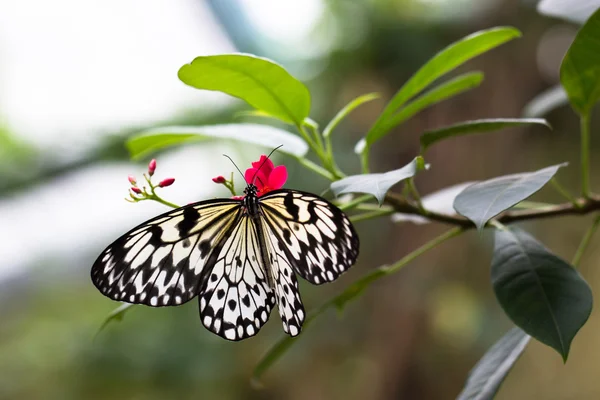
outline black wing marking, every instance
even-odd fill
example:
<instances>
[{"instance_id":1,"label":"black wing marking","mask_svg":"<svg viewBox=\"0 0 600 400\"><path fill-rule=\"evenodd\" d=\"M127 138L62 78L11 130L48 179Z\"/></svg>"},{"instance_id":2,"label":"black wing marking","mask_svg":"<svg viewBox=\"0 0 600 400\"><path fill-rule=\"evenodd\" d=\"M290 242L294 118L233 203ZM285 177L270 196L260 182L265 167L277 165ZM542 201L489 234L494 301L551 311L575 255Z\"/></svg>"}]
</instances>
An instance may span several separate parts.
<instances>
[{"instance_id":1,"label":"black wing marking","mask_svg":"<svg viewBox=\"0 0 600 400\"><path fill-rule=\"evenodd\" d=\"M337 279L344 272L354 264L358 256L359 250L359 240L355 230L348 218L340 209L321 197L308 193L298 191L282 189L268 193L260 198L260 204L266 222L278 240L277 248L286 254L291 265L298 274L308 281L317 285Z\"/></svg>"},{"instance_id":2,"label":"black wing marking","mask_svg":"<svg viewBox=\"0 0 600 400\"><path fill-rule=\"evenodd\" d=\"M214 260L214 265L210 273L206 278L200 291L199 300L200 317L203 324L207 329L228 340L241 340L256 334L267 321L275 304L275 298L261 257L259 241L256 228L250 217L246 216L241 217L228 235ZM211 266L213 261L211 256Z\"/></svg>"},{"instance_id":3,"label":"black wing marking","mask_svg":"<svg viewBox=\"0 0 600 400\"><path fill-rule=\"evenodd\" d=\"M91 276L93 283L103 294L112 299L125 302L155 306L168 306L182 304L197 296L205 267L213 249L220 248L223 235L238 218L242 211L240 200L218 199L191 204L160 215L136 227L115 241L102 252L92 267Z\"/></svg>"}]
</instances>

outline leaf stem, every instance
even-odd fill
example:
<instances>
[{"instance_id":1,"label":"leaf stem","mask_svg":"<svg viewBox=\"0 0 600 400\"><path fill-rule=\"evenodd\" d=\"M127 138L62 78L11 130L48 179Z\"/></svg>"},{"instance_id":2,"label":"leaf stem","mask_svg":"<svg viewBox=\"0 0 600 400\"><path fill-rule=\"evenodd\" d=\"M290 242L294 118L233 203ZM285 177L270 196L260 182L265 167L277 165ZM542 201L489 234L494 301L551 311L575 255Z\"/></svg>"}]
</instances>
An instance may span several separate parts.
<instances>
[{"instance_id":1,"label":"leaf stem","mask_svg":"<svg viewBox=\"0 0 600 400\"><path fill-rule=\"evenodd\" d=\"M372 195L363 195L355 198L346 203L339 205L339 208L344 211L347 211L356 207L367 201L371 200L373 197Z\"/></svg>"},{"instance_id":2,"label":"leaf stem","mask_svg":"<svg viewBox=\"0 0 600 400\"><path fill-rule=\"evenodd\" d=\"M580 118L581 140L581 181L582 197L589 198L590 194L589 179L590 155L590 121L589 112L583 113Z\"/></svg>"},{"instance_id":3,"label":"leaf stem","mask_svg":"<svg viewBox=\"0 0 600 400\"><path fill-rule=\"evenodd\" d=\"M571 202L574 206L578 208L580 206L575 197L570 194L559 182L555 177L552 177L551 181L550 181L553 186L557 192L558 192L566 199Z\"/></svg>"},{"instance_id":4,"label":"leaf stem","mask_svg":"<svg viewBox=\"0 0 600 400\"><path fill-rule=\"evenodd\" d=\"M322 176L330 181L333 181L337 179L331 172L324 168L305 158L296 156L296 160L302 165L308 169Z\"/></svg>"},{"instance_id":5,"label":"leaf stem","mask_svg":"<svg viewBox=\"0 0 600 400\"><path fill-rule=\"evenodd\" d=\"M427 211L424 207L421 200L421 197L418 191L414 182L414 177L410 177L406 182L406 185L411 195L415 201L418 208L423 214L427 215Z\"/></svg>"},{"instance_id":6,"label":"leaf stem","mask_svg":"<svg viewBox=\"0 0 600 400\"><path fill-rule=\"evenodd\" d=\"M574 267L578 267L581 261L582 257L590 243L591 239L598 228L600 224L600 217L596 217L593 222L584 235L572 260L572 264Z\"/></svg>"},{"instance_id":7,"label":"leaf stem","mask_svg":"<svg viewBox=\"0 0 600 400\"><path fill-rule=\"evenodd\" d=\"M351 222L357 222L375 218L383 216L390 215L394 213L394 210L384 209L385 210L380 210L372 211L356 215L354 215L349 218Z\"/></svg>"}]
</instances>

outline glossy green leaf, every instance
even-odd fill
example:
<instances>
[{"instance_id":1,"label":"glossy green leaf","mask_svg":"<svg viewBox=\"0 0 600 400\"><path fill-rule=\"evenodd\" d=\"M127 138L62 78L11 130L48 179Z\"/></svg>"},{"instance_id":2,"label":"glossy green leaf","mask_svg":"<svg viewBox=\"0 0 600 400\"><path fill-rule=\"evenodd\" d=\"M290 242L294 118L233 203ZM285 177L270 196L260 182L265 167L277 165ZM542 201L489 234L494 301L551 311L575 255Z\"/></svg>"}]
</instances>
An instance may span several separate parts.
<instances>
[{"instance_id":1,"label":"glossy green leaf","mask_svg":"<svg viewBox=\"0 0 600 400\"><path fill-rule=\"evenodd\" d=\"M395 114L406 102L418 94L434 81L471 59L521 35L517 29L510 27L498 27L477 32L466 37L450 45L437 54L414 74L393 97L366 136L367 148L387 134L386 124L389 118Z\"/></svg>"},{"instance_id":2,"label":"glossy green leaf","mask_svg":"<svg viewBox=\"0 0 600 400\"><path fill-rule=\"evenodd\" d=\"M491 132L506 128L529 125L541 125L550 128L550 126L545 119L536 119L538 118L524 119L517 118L513 119L485 119L468 121L424 133L420 139L422 154L432 145L442 140L457 136Z\"/></svg>"},{"instance_id":3,"label":"glossy green leaf","mask_svg":"<svg viewBox=\"0 0 600 400\"><path fill-rule=\"evenodd\" d=\"M310 93L304 84L292 76L280 65L267 59L245 54L230 54L226 55L204 56L195 58L192 62L181 67L178 73L179 79L190 86L200 89L220 91L239 98L243 100L253 107L284 121L300 125L310 112Z\"/></svg>"},{"instance_id":4,"label":"glossy green leaf","mask_svg":"<svg viewBox=\"0 0 600 400\"><path fill-rule=\"evenodd\" d=\"M598 9L586 22L580 29L565 56L561 65L560 72L560 78L563 86L567 93L572 106L578 113L584 115L589 114L591 108L600 98L600 53L599 49L600 37L600 9Z\"/></svg>"},{"instance_id":5,"label":"glossy green leaf","mask_svg":"<svg viewBox=\"0 0 600 400\"><path fill-rule=\"evenodd\" d=\"M308 145L299 137L287 131L261 124L242 123L238 124L208 125L204 126L171 126L152 129L141 133L128 140L126 144L132 159L139 159L157 151L171 146L211 139L224 139L259 145L272 149L278 146L283 145L278 151L298 157L304 156L308 151Z\"/></svg>"},{"instance_id":6,"label":"glossy green leaf","mask_svg":"<svg viewBox=\"0 0 600 400\"><path fill-rule=\"evenodd\" d=\"M568 97L565 90L561 85L557 85L541 93L530 101L524 108L523 112L523 116L527 118L537 118L542 117L556 108L569 104Z\"/></svg>"},{"instance_id":7,"label":"glossy green leaf","mask_svg":"<svg viewBox=\"0 0 600 400\"><path fill-rule=\"evenodd\" d=\"M479 86L483 80L483 73L479 72L474 72L461 75L439 85L410 102L399 111L390 117L385 124L384 130L389 130L409 119L413 116L430 106L438 103L462 93L466 91Z\"/></svg>"},{"instance_id":8,"label":"glossy green leaf","mask_svg":"<svg viewBox=\"0 0 600 400\"><path fill-rule=\"evenodd\" d=\"M504 211L529 197L539 190L555 175L559 168L566 165L566 163L549 167L533 172L508 175L481 182L476 183L468 187L457 196L454 202L454 208L460 214L470 219L476 225L477 229L482 229L489 220Z\"/></svg>"},{"instance_id":9,"label":"glossy green leaf","mask_svg":"<svg viewBox=\"0 0 600 400\"><path fill-rule=\"evenodd\" d=\"M136 304L124 303L115 309L107 316L102 324L98 330L96 334L97 335L109 325L110 323L115 322L122 321L125 313L132 307Z\"/></svg>"},{"instance_id":10,"label":"glossy green leaf","mask_svg":"<svg viewBox=\"0 0 600 400\"><path fill-rule=\"evenodd\" d=\"M516 326L506 334L495 344L486 353L470 372L468 379L463 390L456 399L458 400L493 400L501 385L508 374L525 349L531 338L531 337Z\"/></svg>"},{"instance_id":11,"label":"glossy green leaf","mask_svg":"<svg viewBox=\"0 0 600 400\"><path fill-rule=\"evenodd\" d=\"M566 362L572 340L591 314L593 301L591 289L578 272L565 261L553 254L534 238L520 229L496 230L491 272L492 284L498 301L510 319L526 333L558 351Z\"/></svg>"},{"instance_id":12,"label":"glossy green leaf","mask_svg":"<svg viewBox=\"0 0 600 400\"><path fill-rule=\"evenodd\" d=\"M371 93L364 95L360 96L353 100L340 110L325 128L323 131L323 137L329 137L337 125L349 114L355 109L361 105L368 102L376 99L381 96L377 93Z\"/></svg>"},{"instance_id":13,"label":"glossy green leaf","mask_svg":"<svg viewBox=\"0 0 600 400\"><path fill-rule=\"evenodd\" d=\"M330 188L336 196L346 193L364 193L373 195L381 205L386 194L392 186L404 180L414 176L419 171L419 163L422 162L422 158L418 157L400 169L382 173L366 174L350 176L331 183Z\"/></svg>"}]
</instances>

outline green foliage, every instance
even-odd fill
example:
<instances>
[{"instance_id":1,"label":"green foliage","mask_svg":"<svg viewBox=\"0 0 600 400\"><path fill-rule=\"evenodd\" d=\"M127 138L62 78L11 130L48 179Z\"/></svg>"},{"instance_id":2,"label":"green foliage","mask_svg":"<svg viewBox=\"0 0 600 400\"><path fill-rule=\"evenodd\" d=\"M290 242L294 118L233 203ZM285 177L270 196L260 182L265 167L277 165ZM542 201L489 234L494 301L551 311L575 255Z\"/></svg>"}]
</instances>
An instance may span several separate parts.
<instances>
[{"instance_id":1,"label":"green foliage","mask_svg":"<svg viewBox=\"0 0 600 400\"><path fill-rule=\"evenodd\" d=\"M142 132L128 140L126 144L132 159L141 159L159 150L173 146L197 142L210 139L230 140L260 145L270 148L274 148L282 144L281 152L299 157L304 156L308 151L308 146L302 139L284 130L264 125L243 123L245 124L231 124L200 126L172 126L157 128Z\"/></svg>"},{"instance_id":2,"label":"green foliage","mask_svg":"<svg viewBox=\"0 0 600 400\"><path fill-rule=\"evenodd\" d=\"M415 180L418 172L427 167L423 155L430 146L448 138L470 134L491 132L508 127L540 125L549 126L545 120L506 118L472 120L424 133L420 136L421 152L409 164L397 170L368 174L368 157L371 145L387 135L394 128L426 108L480 85L483 79L482 72L465 73L424 91L437 80L471 59L521 35L515 28L503 27L480 31L446 47L416 72L391 99L355 150L360 156L362 174L348 176L337 166L331 140L332 131L355 109L379 95L369 94L356 98L338 112L322 132L317 123L310 119L310 95L306 87L279 65L269 60L249 55L236 54L200 57L180 69L179 78L194 88L220 91L242 99L254 108L251 115L278 119L290 124L297 134L258 124L234 124L194 127L164 127L145 132L131 139L127 145L133 158L138 159L169 146L193 143L208 139L231 140L261 145L270 148L283 144L282 152L292 156L305 168L331 181L330 188L335 195L360 193L367 194L338 200L340 207L350 214L354 222L393 215L399 220L415 218L420 221L450 223L454 228L424 244L391 265L374 268L308 314L303 336L311 323L331 308L342 310L352 301L358 299L375 281L398 271L416 258L440 244L474 228L493 227L496 238L491 270L493 286L500 304L517 326L497 343L473 369L460 399L492 399L531 337L556 349L566 361L572 340L588 318L592 302L591 290L580 275L567 263L551 253L531 236L520 230L512 230L502 225L532 219L585 214L600 209L600 197L589 192L589 112L600 96L600 58L596 44L600 41L600 12L596 12L583 27L568 52L561 68L561 80L571 105L582 116L582 198L576 198L555 183L555 187L569 202L562 204L526 204L525 200L549 182L564 163L532 172L503 176L470 185L460 193L446 188L453 203L458 215L434 207L427 196L421 200ZM284 337L268 350L254 371L253 382L259 382L263 375L298 339ZM581 242L573 263L578 263L600 221L597 219ZM565 99L553 93L554 97L542 100L534 115L542 114ZM105 323L120 319L127 308L122 307L114 312ZM404 182L404 190L396 193L390 190L399 182ZM314 158L306 158L310 149Z\"/></svg>"},{"instance_id":3,"label":"green foliage","mask_svg":"<svg viewBox=\"0 0 600 400\"><path fill-rule=\"evenodd\" d=\"M542 125L551 128L545 119L506 119L487 119L467 121L439 129L427 132L422 135L420 139L421 147L421 153L423 153L432 145L438 142L451 137L482 133L491 132L510 127L533 125Z\"/></svg>"},{"instance_id":4,"label":"green foliage","mask_svg":"<svg viewBox=\"0 0 600 400\"><path fill-rule=\"evenodd\" d=\"M519 358L529 342L531 337L524 332L520 328L515 327L506 334L495 344L491 347L473 369L470 374L463 390L456 399L459 400L490 400L494 398L496 394L511 368Z\"/></svg>"},{"instance_id":5,"label":"green foliage","mask_svg":"<svg viewBox=\"0 0 600 400\"><path fill-rule=\"evenodd\" d=\"M181 67L178 73L179 79L190 86L200 89L220 91L239 98L243 100L252 106L284 121L301 125L310 112L310 94L305 85L293 77L281 66L269 60L250 55L237 54L205 56L195 58L192 62Z\"/></svg>"},{"instance_id":6,"label":"green foliage","mask_svg":"<svg viewBox=\"0 0 600 400\"><path fill-rule=\"evenodd\" d=\"M531 196L542 188L555 175L559 168L567 164L561 164L542 169L534 172L508 175L477 183L468 187L455 198L454 207L458 213L470 219L480 231L490 219Z\"/></svg>"},{"instance_id":7,"label":"green foliage","mask_svg":"<svg viewBox=\"0 0 600 400\"><path fill-rule=\"evenodd\" d=\"M569 264L553 254L530 235L519 229L508 230L500 229L495 232L495 243L491 271L492 284L499 303L514 323L530 335L558 351L566 362L572 340L591 314L593 301L591 289L578 272Z\"/></svg>"},{"instance_id":8,"label":"green foliage","mask_svg":"<svg viewBox=\"0 0 600 400\"><path fill-rule=\"evenodd\" d=\"M436 55L415 73L392 98L367 134L366 138L367 148L387 134L394 125L390 123L406 102L418 94L429 85L439 78L471 59L500 45L520 36L520 32L514 28L502 27L477 32L447 47ZM455 87L456 93L463 91Z\"/></svg>"},{"instance_id":9,"label":"green foliage","mask_svg":"<svg viewBox=\"0 0 600 400\"><path fill-rule=\"evenodd\" d=\"M568 95L572 107L581 115L587 115L600 97L600 53L598 50L598 44L600 41L600 9L593 14L579 31L574 41L567 52L563 60L560 71L560 76L561 82Z\"/></svg>"}]
</instances>

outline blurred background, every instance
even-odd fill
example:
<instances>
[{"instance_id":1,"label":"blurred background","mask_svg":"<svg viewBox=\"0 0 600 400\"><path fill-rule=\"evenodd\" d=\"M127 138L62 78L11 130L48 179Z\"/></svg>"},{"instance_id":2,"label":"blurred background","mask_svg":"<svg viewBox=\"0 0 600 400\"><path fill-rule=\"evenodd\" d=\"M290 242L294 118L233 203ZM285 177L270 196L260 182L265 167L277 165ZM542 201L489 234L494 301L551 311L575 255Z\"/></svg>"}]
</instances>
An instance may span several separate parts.
<instances>
[{"instance_id":1,"label":"blurred background","mask_svg":"<svg viewBox=\"0 0 600 400\"><path fill-rule=\"evenodd\" d=\"M128 174L140 177L148 162L131 163L123 143L129 135L157 125L192 125L239 121L234 115L248 106L224 95L192 89L177 80L177 69L197 56L240 51L275 59L308 85L312 94L312 118L324 125L346 102L366 92L380 92L383 98L358 108L333 136L338 160L347 174L360 171L353 148L397 89L427 60L448 44L474 31L501 25L516 26L524 36L470 62L458 72L481 70L486 74L483 86L423 112L376 144L371 155L373 172L402 167L418 153L418 135L424 131L468 119L519 116L532 98L557 84L561 60L585 14L565 19L538 13L536 1L502 0L178 0L125 0L118 2L0 1L0 399L260 399L454 399L460 391L469 371L484 352L512 326L496 302L489 282L492 236L470 232L416 260L396 275L380 280L340 316L332 311L320 318L264 377L262 390L253 388L248 380L259 358L283 333L277 313L256 337L237 343L227 342L202 328L195 300L181 307L154 309L139 306L95 336L104 319L118 304L102 296L92 285L88 274L95 257L112 241L133 226L166 209L157 203L127 204ZM565 161L572 163L557 176L567 188L578 191L578 119L567 105L545 115L555 129L530 128L455 139L433 147L427 157L433 168L416 180L424 195L453 184L542 168ZM533 341L501 389L498 399L600 399L597 365L600 358L600 318L596 311L575 339L567 365L554 350ZM227 194L209 178L230 173L233 167L219 154L228 153L242 168L268 149L224 142L209 142L157 154L157 177L175 176L176 184L163 192L165 199L182 204ZM316 287L301 281L304 304L309 311L371 269L392 262L444 230L445 226L404 224L382 219L356 223L362 241L360 261L349 273L332 284ZM559 255L570 260L591 218L572 217L523 225ZM274 162L287 164L290 175L287 186L321 194L328 184L281 154ZM592 245L580 269L595 292L600 290L599 249ZM551 190L543 190L534 200L563 201ZM600 156L594 140L593 171L598 171Z\"/></svg>"}]
</instances>

